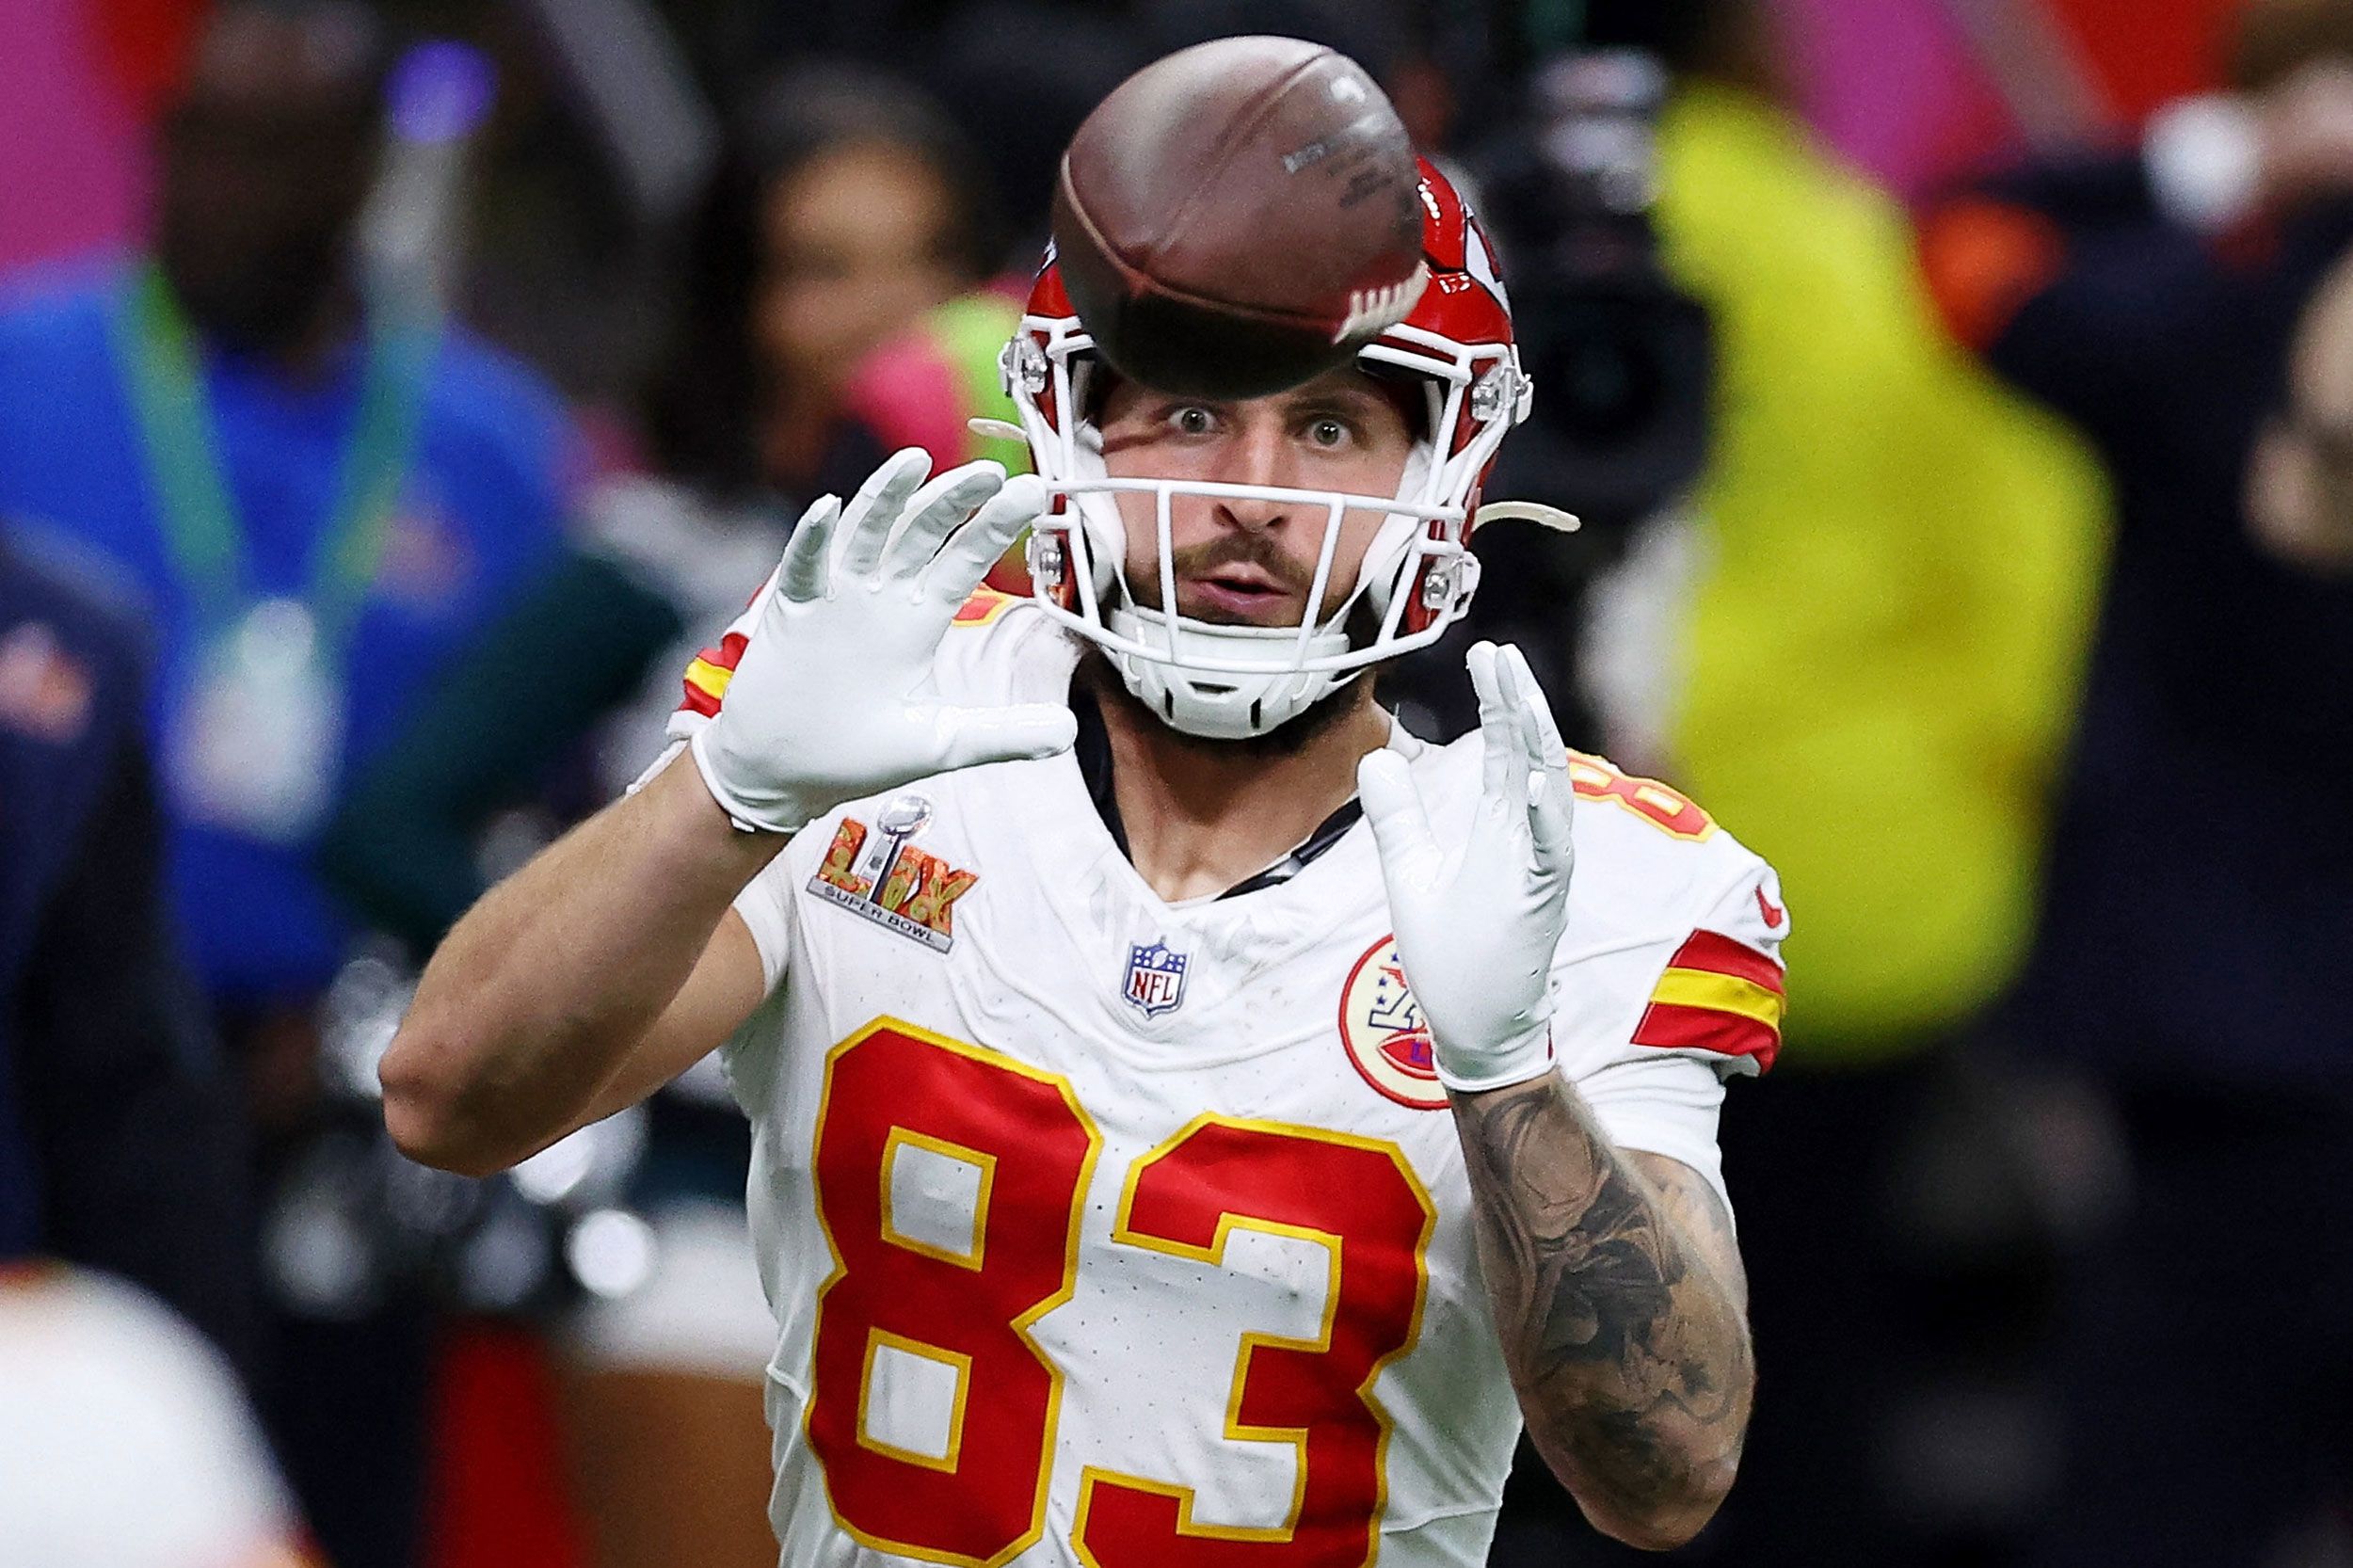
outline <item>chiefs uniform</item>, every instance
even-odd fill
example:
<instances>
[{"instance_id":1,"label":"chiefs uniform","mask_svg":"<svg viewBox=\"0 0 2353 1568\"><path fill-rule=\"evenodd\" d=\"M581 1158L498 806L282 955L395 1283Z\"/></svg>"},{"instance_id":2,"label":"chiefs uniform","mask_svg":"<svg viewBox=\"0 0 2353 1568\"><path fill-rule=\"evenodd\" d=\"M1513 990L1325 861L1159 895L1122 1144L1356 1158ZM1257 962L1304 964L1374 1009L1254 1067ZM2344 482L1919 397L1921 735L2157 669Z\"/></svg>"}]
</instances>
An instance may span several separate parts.
<instances>
[{"instance_id":1,"label":"chiefs uniform","mask_svg":"<svg viewBox=\"0 0 2353 1568\"><path fill-rule=\"evenodd\" d=\"M1471 1193L1417 1010L1396 960L1374 843L1360 821L1288 877L1234 896L1170 904L1156 897L1114 843L1073 755L952 772L844 807L802 832L736 902L760 951L771 994L722 1053L735 1093L757 1129L749 1215L778 1337L768 1384L777 1480L771 1508L787 1563L1362 1564L1481 1564L1520 1422L1475 1259ZM1670 1155L1721 1186L1713 1131L1723 1075L1767 1067L1779 1039L1785 916L1771 871L1682 795L1576 758L1575 877L1552 980L1558 1064L1619 1146ZM1056 701L1067 693L1079 645L1033 604L982 590L945 636L936 680L952 703ZM1396 732L1441 839L1463 824L1479 789L1478 736L1440 748ZM694 665L674 737L708 721L753 620Z\"/></svg>"}]
</instances>

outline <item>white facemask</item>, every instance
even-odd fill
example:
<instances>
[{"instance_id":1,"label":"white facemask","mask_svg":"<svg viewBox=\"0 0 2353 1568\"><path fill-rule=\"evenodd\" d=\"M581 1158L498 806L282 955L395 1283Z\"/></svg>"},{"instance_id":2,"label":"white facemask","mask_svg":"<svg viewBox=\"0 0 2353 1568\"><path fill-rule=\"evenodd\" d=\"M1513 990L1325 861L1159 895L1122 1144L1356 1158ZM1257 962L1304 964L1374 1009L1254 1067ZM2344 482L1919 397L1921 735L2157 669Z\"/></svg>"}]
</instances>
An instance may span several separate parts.
<instances>
[{"instance_id":1,"label":"white facemask","mask_svg":"<svg viewBox=\"0 0 2353 1568\"><path fill-rule=\"evenodd\" d=\"M1524 406L1523 379L1508 358L1456 363L1376 344L1362 356L1380 368L1411 370L1424 382L1428 430L1453 431L1468 398L1473 404L1477 433L1450 457L1439 462L1429 441L1417 442L1394 496L1185 480L1110 477L1104 471L1099 433L1084 419L1048 420L1041 408L1042 393L1061 411L1084 408L1090 355L1077 322L1028 319L1007 352L1004 368L1038 472L1064 509L1040 521L1030 538L1030 567L1042 606L1056 619L1104 649L1131 693L1174 728L1205 738L1236 739L1268 733L1372 665L1434 641L1467 606L1477 583L1478 563L1465 543L1470 524L1465 500L1504 432ZM1159 604L1175 605L1171 503L1178 496L1269 502L1326 519L1303 619L1283 628L1214 624L1141 605L1121 573L1129 532L1116 499L1122 492L1152 496ZM1336 558L1343 521L1351 512L1381 518L1352 590L1319 621L1315 614L1340 570ZM1428 620L1408 632L1405 585L1417 584ZM1347 628L1369 623L1370 635L1353 639Z\"/></svg>"}]
</instances>

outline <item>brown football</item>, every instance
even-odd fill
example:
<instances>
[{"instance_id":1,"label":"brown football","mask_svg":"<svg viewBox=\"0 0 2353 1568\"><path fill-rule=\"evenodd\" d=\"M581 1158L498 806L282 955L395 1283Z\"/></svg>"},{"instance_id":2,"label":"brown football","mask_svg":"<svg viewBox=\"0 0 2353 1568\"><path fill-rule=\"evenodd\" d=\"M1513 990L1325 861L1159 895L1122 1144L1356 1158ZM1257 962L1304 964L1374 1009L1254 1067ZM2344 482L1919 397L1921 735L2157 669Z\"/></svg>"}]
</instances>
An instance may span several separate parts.
<instances>
[{"instance_id":1,"label":"brown football","mask_svg":"<svg viewBox=\"0 0 2353 1568\"><path fill-rule=\"evenodd\" d=\"M1409 312L1425 283L1417 168L1411 142L1382 88L1353 61L1323 46L1283 37L1233 37L1171 54L1127 79L1082 123L1063 158L1051 227L1065 289L1099 349L1118 371L1160 391L1217 398L1254 397L1298 384L1337 364Z\"/></svg>"}]
</instances>

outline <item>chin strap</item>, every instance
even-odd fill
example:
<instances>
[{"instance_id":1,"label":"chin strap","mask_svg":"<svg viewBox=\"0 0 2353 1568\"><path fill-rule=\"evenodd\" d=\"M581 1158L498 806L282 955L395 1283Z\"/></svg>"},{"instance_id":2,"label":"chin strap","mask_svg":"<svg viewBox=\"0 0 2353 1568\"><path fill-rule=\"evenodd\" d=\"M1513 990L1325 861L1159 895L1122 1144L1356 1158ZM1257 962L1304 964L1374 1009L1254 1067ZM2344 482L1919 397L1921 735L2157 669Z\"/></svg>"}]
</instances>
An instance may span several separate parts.
<instances>
[{"instance_id":1,"label":"chin strap","mask_svg":"<svg viewBox=\"0 0 2353 1568\"><path fill-rule=\"evenodd\" d=\"M1581 520L1573 514L1540 503L1525 502L1499 502L1481 505L1473 519L1474 527L1483 527L1497 521L1518 520L1531 522L1554 531L1568 533L1579 531Z\"/></svg>"}]
</instances>

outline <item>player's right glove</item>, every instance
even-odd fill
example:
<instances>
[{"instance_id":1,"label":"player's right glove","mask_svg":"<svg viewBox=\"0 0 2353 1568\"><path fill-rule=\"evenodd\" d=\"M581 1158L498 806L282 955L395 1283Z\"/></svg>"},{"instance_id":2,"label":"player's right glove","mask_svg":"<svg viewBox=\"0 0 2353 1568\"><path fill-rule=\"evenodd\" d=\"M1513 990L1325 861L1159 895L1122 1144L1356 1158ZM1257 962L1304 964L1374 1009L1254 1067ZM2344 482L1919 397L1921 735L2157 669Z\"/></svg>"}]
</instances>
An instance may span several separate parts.
<instances>
[{"instance_id":1,"label":"player's right glove","mask_svg":"<svg viewBox=\"0 0 2353 1568\"><path fill-rule=\"evenodd\" d=\"M1008 481L1000 464L976 461L929 479L929 455L911 447L887 459L844 508L836 497L822 498L802 516L762 596L761 610L715 717L692 738L692 754L709 792L740 828L791 834L841 803L954 768L1053 755L1072 744L1076 721L1064 705L963 708L945 703L931 680L936 649L955 613L992 565L1047 505L1043 484L1029 475Z\"/></svg>"},{"instance_id":2,"label":"player's right glove","mask_svg":"<svg viewBox=\"0 0 2353 1568\"><path fill-rule=\"evenodd\" d=\"M1568 755L1539 687L1517 648L1480 642L1466 658L1479 702L1483 760L1482 791L1465 837L1441 846L1402 758L1394 750L1374 750L1358 764L1360 796L1377 844L1401 967L1430 1029L1437 1077L1449 1091L1478 1092L1519 1083L1551 1071L1549 973L1563 929L1574 857Z\"/></svg>"}]
</instances>

